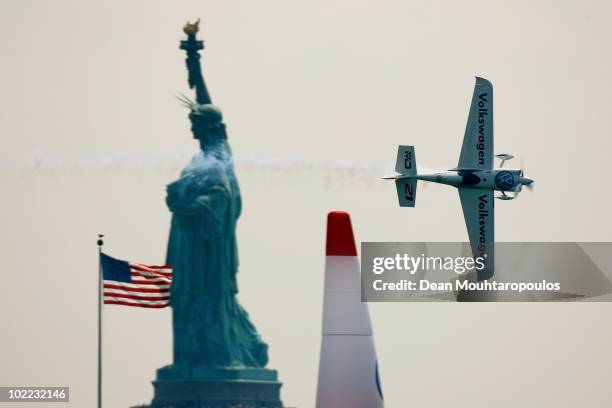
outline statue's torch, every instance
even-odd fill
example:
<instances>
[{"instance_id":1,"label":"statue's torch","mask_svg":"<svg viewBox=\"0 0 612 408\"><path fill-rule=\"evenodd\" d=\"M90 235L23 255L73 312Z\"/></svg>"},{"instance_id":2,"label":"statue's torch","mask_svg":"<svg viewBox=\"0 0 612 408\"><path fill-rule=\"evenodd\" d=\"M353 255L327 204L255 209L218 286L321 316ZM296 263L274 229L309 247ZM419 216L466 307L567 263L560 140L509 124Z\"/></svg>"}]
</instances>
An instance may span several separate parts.
<instances>
[{"instance_id":1,"label":"statue's torch","mask_svg":"<svg viewBox=\"0 0 612 408\"><path fill-rule=\"evenodd\" d=\"M185 50L187 54L186 63L189 75L188 82L191 89L195 88L196 94L196 102L199 104L211 104L211 99L202 76L199 51L205 48L202 40L197 40L196 35L199 30L200 19L192 23L187 22L183 29L184 33L187 34L187 40L182 40L180 44L180 49Z\"/></svg>"}]
</instances>

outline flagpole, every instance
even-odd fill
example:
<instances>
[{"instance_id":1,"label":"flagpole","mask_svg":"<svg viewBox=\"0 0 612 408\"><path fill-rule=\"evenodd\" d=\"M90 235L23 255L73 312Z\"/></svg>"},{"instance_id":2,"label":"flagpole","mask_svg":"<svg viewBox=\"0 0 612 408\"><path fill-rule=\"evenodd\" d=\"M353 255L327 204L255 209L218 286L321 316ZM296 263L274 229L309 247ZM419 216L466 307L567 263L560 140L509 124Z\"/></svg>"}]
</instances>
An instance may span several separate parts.
<instances>
[{"instance_id":1,"label":"flagpole","mask_svg":"<svg viewBox=\"0 0 612 408\"><path fill-rule=\"evenodd\" d=\"M99 234L97 243L99 252L99 263L98 286L98 354L97 387L97 407L102 408L102 288L103 274L101 260L102 247L104 243L102 239L105 235Z\"/></svg>"}]
</instances>

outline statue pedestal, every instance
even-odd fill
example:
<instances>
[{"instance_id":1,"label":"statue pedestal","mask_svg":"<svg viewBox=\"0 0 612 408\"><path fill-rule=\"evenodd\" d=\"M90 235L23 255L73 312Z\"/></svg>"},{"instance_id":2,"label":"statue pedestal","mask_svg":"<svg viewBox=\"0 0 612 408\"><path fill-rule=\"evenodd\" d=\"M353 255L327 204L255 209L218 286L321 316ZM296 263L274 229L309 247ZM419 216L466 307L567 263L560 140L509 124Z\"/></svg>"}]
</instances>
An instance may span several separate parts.
<instances>
[{"instance_id":1,"label":"statue pedestal","mask_svg":"<svg viewBox=\"0 0 612 408\"><path fill-rule=\"evenodd\" d=\"M284 408L280 397L280 389L282 385L278 380L276 370L243 367L237 368L195 367L191 369L169 365L157 370L157 379L153 382L154 388L154 398L149 408L232 408L236 407L247 408Z\"/></svg>"}]
</instances>

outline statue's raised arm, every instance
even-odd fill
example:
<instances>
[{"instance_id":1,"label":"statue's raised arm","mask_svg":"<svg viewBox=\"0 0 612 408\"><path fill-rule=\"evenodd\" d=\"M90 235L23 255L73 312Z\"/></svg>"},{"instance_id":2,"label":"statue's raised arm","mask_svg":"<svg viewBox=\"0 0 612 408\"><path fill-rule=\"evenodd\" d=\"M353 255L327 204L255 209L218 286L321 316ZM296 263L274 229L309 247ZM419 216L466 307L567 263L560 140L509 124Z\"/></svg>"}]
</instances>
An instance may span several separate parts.
<instances>
[{"instance_id":1,"label":"statue's raised arm","mask_svg":"<svg viewBox=\"0 0 612 408\"><path fill-rule=\"evenodd\" d=\"M191 89L195 88L196 96L196 102L199 104L211 104L212 102L203 77L200 64L200 57L199 50L203 49L204 47L203 41L196 39L196 35L199 31L200 18L198 20L192 23L188 21L183 28L184 33L187 35L187 40L181 41L180 48L186 51L187 54L186 63L188 71L188 82Z\"/></svg>"}]
</instances>

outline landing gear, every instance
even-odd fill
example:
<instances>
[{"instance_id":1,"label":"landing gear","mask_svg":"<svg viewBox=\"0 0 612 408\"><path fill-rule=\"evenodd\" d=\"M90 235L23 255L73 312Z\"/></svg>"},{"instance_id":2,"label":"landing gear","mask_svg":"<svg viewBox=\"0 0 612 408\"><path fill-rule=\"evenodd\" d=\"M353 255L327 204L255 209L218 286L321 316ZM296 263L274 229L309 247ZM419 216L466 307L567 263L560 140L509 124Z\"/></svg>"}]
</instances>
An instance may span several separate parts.
<instances>
[{"instance_id":1,"label":"landing gear","mask_svg":"<svg viewBox=\"0 0 612 408\"><path fill-rule=\"evenodd\" d=\"M515 198L514 194L513 196L507 195L505 191L502 190L501 192L502 194L501 196L497 196L496 198L502 200L511 200Z\"/></svg>"}]
</instances>

